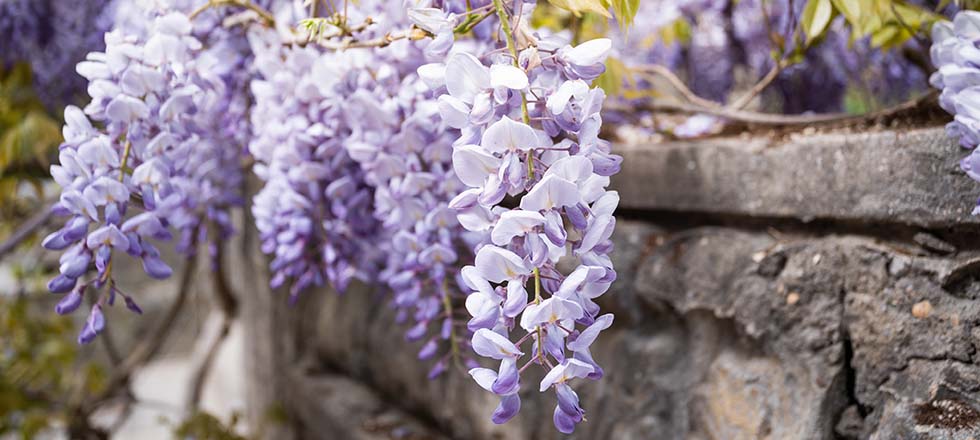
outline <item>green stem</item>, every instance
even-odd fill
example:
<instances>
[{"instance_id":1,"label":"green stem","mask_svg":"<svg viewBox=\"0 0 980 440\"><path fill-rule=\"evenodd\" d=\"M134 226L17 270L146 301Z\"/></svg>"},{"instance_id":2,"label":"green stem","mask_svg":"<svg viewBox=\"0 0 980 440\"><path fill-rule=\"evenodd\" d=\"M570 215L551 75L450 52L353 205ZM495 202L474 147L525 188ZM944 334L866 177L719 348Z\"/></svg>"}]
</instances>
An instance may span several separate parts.
<instances>
[{"instance_id":1,"label":"green stem","mask_svg":"<svg viewBox=\"0 0 980 440\"><path fill-rule=\"evenodd\" d=\"M508 49L512 57L514 66L520 68L517 49L509 18L501 0L492 0L498 16ZM522 119L525 124L530 124L530 119L526 96L522 91L521 93L521 103ZM533 154L533 150L527 151L527 163L529 179L534 180Z\"/></svg>"},{"instance_id":2,"label":"green stem","mask_svg":"<svg viewBox=\"0 0 980 440\"><path fill-rule=\"evenodd\" d=\"M259 15L262 20L270 27L274 27L275 23L274 16L268 11L248 0L209 0L208 2L191 12L188 17L192 21L199 15L208 9L215 8L219 6L235 6L244 8L252 11Z\"/></svg>"},{"instance_id":3,"label":"green stem","mask_svg":"<svg viewBox=\"0 0 980 440\"><path fill-rule=\"evenodd\" d=\"M515 65L517 65L517 50L511 27L509 22L509 18L501 0L493 0L494 7L500 21L502 30L506 41L507 47L513 58Z\"/></svg>"},{"instance_id":4,"label":"green stem","mask_svg":"<svg viewBox=\"0 0 980 440\"><path fill-rule=\"evenodd\" d=\"M534 160L533 152L533 148L532 150L528 150L526 159L527 163L528 173L528 178L533 181L534 177L534 173L533 158Z\"/></svg>"},{"instance_id":5,"label":"green stem","mask_svg":"<svg viewBox=\"0 0 980 440\"><path fill-rule=\"evenodd\" d=\"M120 174L118 180L119 182L123 182L124 180L125 171L130 153L131 153L131 142L127 140L125 144L120 166Z\"/></svg>"},{"instance_id":6,"label":"green stem","mask_svg":"<svg viewBox=\"0 0 980 440\"><path fill-rule=\"evenodd\" d=\"M128 139L124 146L123 154L121 158L120 165L120 173L118 179L119 182L123 182L126 170L128 159L131 153L131 149L132 145ZM106 282L111 277L112 267L112 261L110 260L108 264L104 273L101 281Z\"/></svg>"},{"instance_id":7,"label":"green stem","mask_svg":"<svg viewBox=\"0 0 980 440\"><path fill-rule=\"evenodd\" d=\"M520 69L516 44L512 28L511 29L509 18L501 0L493 0L493 4L501 24L501 29L505 39L508 50L511 54L514 66ZM544 363L544 353L543 328L539 324L535 329L538 344L537 357L539 363ZM535 299L535 304L540 304L542 300L540 289L541 288L540 273L539 268L533 268L534 277ZM521 103L522 119L525 124L530 124L530 118L528 108L526 95L521 91ZM533 150L528 150L527 157L528 175L530 180L534 180L533 154Z\"/></svg>"},{"instance_id":8,"label":"green stem","mask_svg":"<svg viewBox=\"0 0 980 440\"><path fill-rule=\"evenodd\" d=\"M466 34L477 25L490 16L495 14L492 10L485 13L472 12L468 14L465 20L454 28L454 34Z\"/></svg>"},{"instance_id":9,"label":"green stem","mask_svg":"<svg viewBox=\"0 0 980 440\"><path fill-rule=\"evenodd\" d=\"M515 40L508 16L503 4L502 0L493 0L494 7L501 23L501 27L506 43L508 49L512 57L514 67L520 68L518 57L518 53ZM528 110L526 95L521 91L521 106L523 123L530 124L530 118Z\"/></svg>"}]
</instances>

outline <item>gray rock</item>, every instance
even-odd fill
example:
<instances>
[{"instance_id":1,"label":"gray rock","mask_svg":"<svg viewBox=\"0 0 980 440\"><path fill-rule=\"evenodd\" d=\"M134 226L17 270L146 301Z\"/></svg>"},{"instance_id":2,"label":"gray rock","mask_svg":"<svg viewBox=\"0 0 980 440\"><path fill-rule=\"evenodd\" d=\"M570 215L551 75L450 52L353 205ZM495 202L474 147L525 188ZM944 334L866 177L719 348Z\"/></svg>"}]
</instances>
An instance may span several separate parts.
<instances>
[{"instance_id":1,"label":"gray rock","mask_svg":"<svg viewBox=\"0 0 980 440\"><path fill-rule=\"evenodd\" d=\"M355 440L385 440L395 438L407 440L438 440L446 437L388 403L384 396L379 396L360 382L347 377L329 374L307 375L295 369L289 380L291 397L289 401L291 413L296 414L302 423L305 438L316 439L328 437Z\"/></svg>"},{"instance_id":2,"label":"gray rock","mask_svg":"<svg viewBox=\"0 0 980 440\"><path fill-rule=\"evenodd\" d=\"M980 187L960 171L958 165L962 150L946 137L941 128L900 131L818 134L809 136L793 135L787 140L771 140L764 138L719 138L651 145L618 145L618 153L624 156L622 172L613 178L613 186L621 192L622 207L648 210L732 214L762 217L785 217L805 220L832 219L905 224L930 227L980 223L980 218L969 215Z\"/></svg>"}]
</instances>

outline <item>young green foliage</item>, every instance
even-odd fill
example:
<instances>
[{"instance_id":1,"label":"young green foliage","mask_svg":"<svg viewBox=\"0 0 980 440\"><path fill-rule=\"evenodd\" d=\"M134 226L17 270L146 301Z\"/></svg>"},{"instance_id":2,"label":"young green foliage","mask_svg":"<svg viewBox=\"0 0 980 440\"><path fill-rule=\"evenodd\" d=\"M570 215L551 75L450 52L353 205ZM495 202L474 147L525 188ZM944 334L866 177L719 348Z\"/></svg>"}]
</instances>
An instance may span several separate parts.
<instances>
[{"instance_id":1,"label":"young green foliage","mask_svg":"<svg viewBox=\"0 0 980 440\"><path fill-rule=\"evenodd\" d=\"M927 32L936 21L943 19L941 15L903 0L808 0L801 15L801 23L808 45L824 36L834 16L842 15L852 30L851 37L852 41L861 38L871 37L872 47L888 49L900 46L917 34Z\"/></svg>"},{"instance_id":2,"label":"young green foliage","mask_svg":"<svg viewBox=\"0 0 980 440\"><path fill-rule=\"evenodd\" d=\"M595 14L607 18L611 18L615 17L620 27L625 30L632 26L634 20L640 5L640 0L548 0L548 2L556 7L570 12L577 17L581 17L585 14ZM612 8L612 13L608 12Z\"/></svg>"},{"instance_id":3,"label":"young green foliage","mask_svg":"<svg viewBox=\"0 0 980 440\"><path fill-rule=\"evenodd\" d=\"M7 71L0 70L0 186L15 188L21 183L39 183L44 173L32 173L31 170L44 170L48 165L48 159L62 139L59 124L48 114L32 89L32 79L30 69L26 64L19 64ZM6 205L12 201L15 191L0 191L0 205Z\"/></svg>"}]
</instances>

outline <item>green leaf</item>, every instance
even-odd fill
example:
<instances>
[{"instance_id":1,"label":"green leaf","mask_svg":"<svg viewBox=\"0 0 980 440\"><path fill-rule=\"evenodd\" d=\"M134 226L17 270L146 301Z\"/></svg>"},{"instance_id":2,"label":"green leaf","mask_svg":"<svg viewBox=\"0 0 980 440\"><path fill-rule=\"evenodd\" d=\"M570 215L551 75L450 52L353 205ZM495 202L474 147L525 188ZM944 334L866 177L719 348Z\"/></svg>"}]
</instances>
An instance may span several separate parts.
<instances>
[{"instance_id":1,"label":"green leaf","mask_svg":"<svg viewBox=\"0 0 980 440\"><path fill-rule=\"evenodd\" d=\"M821 36L827 28L833 16L834 8L830 0L809 0L804 8L801 18L801 23L808 43Z\"/></svg>"},{"instance_id":2,"label":"green leaf","mask_svg":"<svg viewBox=\"0 0 980 440\"><path fill-rule=\"evenodd\" d=\"M595 13L603 16L607 18L612 18L612 15L608 11L608 4L601 0L547 0L553 5L559 8L569 11L576 16L580 16L584 13Z\"/></svg>"},{"instance_id":3,"label":"green leaf","mask_svg":"<svg viewBox=\"0 0 980 440\"><path fill-rule=\"evenodd\" d=\"M627 30L633 23L639 8L640 0L612 0L611 4L613 12L619 24L620 28Z\"/></svg>"},{"instance_id":4,"label":"green leaf","mask_svg":"<svg viewBox=\"0 0 980 440\"><path fill-rule=\"evenodd\" d=\"M40 111L31 111L24 116L22 120L12 127L7 127L5 132L0 135L0 177L8 167L19 164L38 163L47 166L47 155L53 153L55 148L61 140L60 126L46 114Z\"/></svg>"},{"instance_id":5,"label":"green leaf","mask_svg":"<svg viewBox=\"0 0 980 440\"><path fill-rule=\"evenodd\" d=\"M872 47L891 47L899 44L907 39L905 30L897 26L888 24L871 34L871 43Z\"/></svg>"},{"instance_id":6,"label":"green leaf","mask_svg":"<svg viewBox=\"0 0 980 440\"><path fill-rule=\"evenodd\" d=\"M536 7L533 11L530 22L532 27L537 28L546 28L555 31L560 31L567 28L568 19L571 14L567 11L555 7L547 3L543 3Z\"/></svg>"},{"instance_id":7,"label":"green leaf","mask_svg":"<svg viewBox=\"0 0 980 440\"><path fill-rule=\"evenodd\" d=\"M620 60L614 57L608 57L606 63L606 71L595 80L594 85L603 89L608 97L617 96L621 95L624 82L629 83L632 88L636 87L635 81L629 68Z\"/></svg>"},{"instance_id":8,"label":"green leaf","mask_svg":"<svg viewBox=\"0 0 980 440\"><path fill-rule=\"evenodd\" d=\"M832 0L832 3L835 9L853 26L857 26L860 22L862 14L862 6L860 0Z\"/></svg>"},{"instance_id":9,"label":"green leaf","mask_svg":"<svg viewBox=\"0 0 980 440\"><path fill-rule=\"evenodd\" d=\"M887 49L900 46L917 34L925 34L936 21L944 19L942 16L928 9L911 4L903 0L832 0L835 6L846 18L852 29L851 36L851 41L871 36L872 47ZM853 5L857 7L856 17L852 12ZM848 12L843 12L846 7ZM843 6L846 3L854 3Z\"/></svg>"},{"instance_id":10,"label":"green leaf","mask_svg":"<svg viewBox=\"0 0 980 440\"><path fill-rule=\"evenodd\" d=\"M662 27L659 32L662 42L666 45L670 45L676 42L683 43L687 43L691 38L691 25L685 18L678 18L668 25ZM652 47L655 41L651 41L646 47Z\"/></svg>"},{"instance_id":11,"label":"green leaf","mask_svg":"<svg viewBox=\"0 0 980 440\"><path fill-rule=\"evenodd\" d=\"M980 9L980 1L976 0L955 0L955 4L961 9L976 10ZM950 0L943 0L936 9L937 12L941 11L944 8L950 4Z\"/></svg>"}]
</instances>

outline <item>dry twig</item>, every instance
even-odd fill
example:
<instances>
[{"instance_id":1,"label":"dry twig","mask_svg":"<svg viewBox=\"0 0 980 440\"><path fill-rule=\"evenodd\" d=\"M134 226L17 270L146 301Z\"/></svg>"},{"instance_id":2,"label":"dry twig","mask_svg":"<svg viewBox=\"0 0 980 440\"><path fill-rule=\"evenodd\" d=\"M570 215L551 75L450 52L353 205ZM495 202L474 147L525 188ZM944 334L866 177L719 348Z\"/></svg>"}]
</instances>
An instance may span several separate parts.
<instances>
[{"instance_id":1,"label":"dry twig","mask_svg":"<svg viewBox=\"0 0 980 440\"><path fill-rule=\"evenodd\" d=\"M2 243L0 243L0 260L14 250L22 243L30 237L38 230L46 225L53 216L52 210L46 206L51 204L46 202L45 205L46 207L31 217L25 222L9 237Z\"/></svg>"},{"instance_id":2,"label":"dry twig","mask_svg":"<svg viewBox=\"0 0 980 440\"><path fill-rule=\"evenodd\" d=\"M207 350L204 358L193 374L188 395L188 406L193 412L199 408L204 385L219 350L229 333L231 325L237 315L238 307L238 302L225 275L224 267L224 246L219 245L215 257L216 266L211 276L214 297L221 314L221 323L217 334Z\"/></svg>"},{"instance_id":3,"label":"dry twig","mask_svg":"<svg viewBox=\"0 0 980 440\"><path fill-rule=\"evenodd\" d=\"M870 113L857 115L844 113L788 115L763 113L732 109L721 107L704 107L686 103L664 102L641 103L630 105L608 103L605 107L610 110L628 113L635 110L644 110L658 112L674 112L696 114L701 113L715 116L734 121L751 124L775 126L844 124L875 120L889 117L918 107L929 101L934 100L937 95L934 90L916 98L894 106Z\"/></svg>"}]
</instances>

